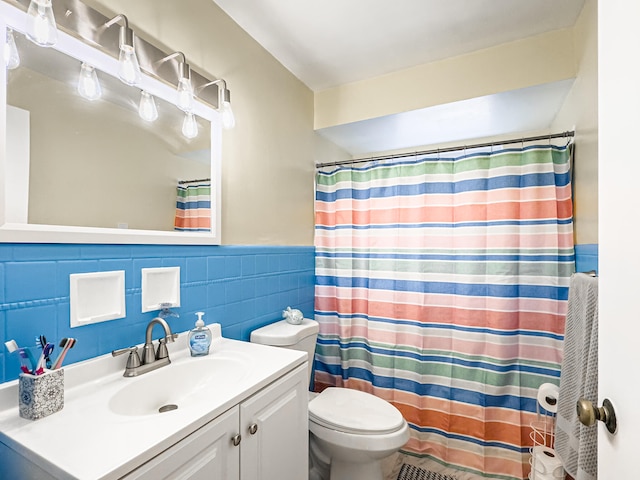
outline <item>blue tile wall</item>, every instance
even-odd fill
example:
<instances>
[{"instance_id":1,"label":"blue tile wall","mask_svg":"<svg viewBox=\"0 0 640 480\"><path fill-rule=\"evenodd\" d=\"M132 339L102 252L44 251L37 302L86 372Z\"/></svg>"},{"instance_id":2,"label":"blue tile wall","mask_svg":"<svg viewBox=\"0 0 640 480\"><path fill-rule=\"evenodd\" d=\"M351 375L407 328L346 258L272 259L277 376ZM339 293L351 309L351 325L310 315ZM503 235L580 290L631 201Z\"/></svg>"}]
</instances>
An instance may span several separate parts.
<instances>
[{"instance_id":1,"label":"blue tile wall","mask_svg":"<svg viewBox=\"0 0 640 480\"><path fill-rule=\"evenodd\" d=\"M66 357L67 364L107 353L114 349L144 342L144 328L157 312L141 313L141 268L179 266L181 270L181 307L174 309L180 316L169 320L175 332L185 331L193 327L196 311L205 311L205 321L221 323L224 337L247 341L252 330L280 319L282 310L288 306L299 309L311 319L314 311L314 247L237 246L84 245L0 244L0 382L16 379L19 372L19 363L15 355L9 355L2 344L12 338L21 346L33 345L35 336L43 334L49 339L75 338L79 341ZM69 328L69 274L112 270L125 270L126 318L75 328Z\"/></svg>"},{"instance_id":2,"label":"blue tile wall","mask_svg":"<svg viewBox=\"0 0 640 480\"><path fill-rule=\"evenodd\" d=\"M576 266L576 272L587 272L593 270L598 272L598 244L584 244L575 246Z\"/></svg>"}]
</instances>

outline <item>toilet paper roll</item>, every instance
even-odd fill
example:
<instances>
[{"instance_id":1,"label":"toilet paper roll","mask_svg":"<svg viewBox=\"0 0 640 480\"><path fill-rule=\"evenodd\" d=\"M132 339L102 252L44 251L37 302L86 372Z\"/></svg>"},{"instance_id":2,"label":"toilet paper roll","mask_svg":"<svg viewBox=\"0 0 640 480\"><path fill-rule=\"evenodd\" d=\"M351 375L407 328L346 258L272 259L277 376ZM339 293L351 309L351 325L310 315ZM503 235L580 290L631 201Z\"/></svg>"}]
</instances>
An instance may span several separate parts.
<instances>
[{"instance_id":1,"label":"toilet paper roll","mask_svg":"<svg viewBox=\"0 0 640 480\"><path fill-rule=\"evenodd\" d=\"M532 480L545 480L562 479L564 474L562 463L560 458L553 449L543 446L535 446L532 453L533 458L532 465Z\"/></svg>"},{"instance_id":2,"label":"toilet paper roll","mask_svg":"<svg viewBox=\"0 0 640 480\"><path fill-rule=\"evenodd\" d=\"M540 406L549 412L553 413L557 413L557 406L559 390L558 386L554 384L549 383L545 383L539 386L537 396L537 400Z\"/></svg>"}]
</instances>

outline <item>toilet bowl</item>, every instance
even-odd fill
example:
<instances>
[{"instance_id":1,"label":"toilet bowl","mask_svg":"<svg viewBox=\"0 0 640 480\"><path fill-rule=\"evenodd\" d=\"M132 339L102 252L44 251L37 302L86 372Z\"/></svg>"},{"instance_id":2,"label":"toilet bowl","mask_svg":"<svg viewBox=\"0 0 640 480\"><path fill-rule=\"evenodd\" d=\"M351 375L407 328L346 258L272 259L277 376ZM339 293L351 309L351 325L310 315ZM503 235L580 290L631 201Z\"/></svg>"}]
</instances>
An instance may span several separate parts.
<instances>
[{"instance_id":1,"label":"toilet bowl","mask_svg":"<svg viewBox=\"0 0 640 480\"><path fill-rule=\"evenodd\" d=\"M318 394L309 394L310 465L309 480L383 480L381 460L399 450L409 440L409 427L397 408L384 400L365 392L346 388L331 387ZM272 324L253 331L251 335L252 342L306 351L309 356L309 374L311 378L312 364L319 323L305 318L301 325L293 325L283 321Z\"/></svg>"},{"instance_id":2,"label":"toilet bowl","mask_svg":"<svg viewBox=\"0 0 640 480\"><path fill-rule=\"evenodd\" d=\"M329 465L318 465L318 460L314 466L325 472L329 469L329 480L383 480L383 476L380 461L399 450L409 439L409 427L399 411L386 401L367 393L351 389L330 387L326 389L309 403L309 412L310 448L318 449L323 455L317 455L318 459L329 458Z\"/></svg>"}]
</instances>

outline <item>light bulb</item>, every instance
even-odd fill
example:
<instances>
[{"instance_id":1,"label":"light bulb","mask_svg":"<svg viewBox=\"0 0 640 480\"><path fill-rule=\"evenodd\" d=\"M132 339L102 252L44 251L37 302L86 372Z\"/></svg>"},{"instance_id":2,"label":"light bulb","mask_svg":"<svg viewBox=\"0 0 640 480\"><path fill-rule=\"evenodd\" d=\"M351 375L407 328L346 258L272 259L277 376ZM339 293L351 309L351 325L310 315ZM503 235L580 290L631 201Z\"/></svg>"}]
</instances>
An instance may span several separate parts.
<instances>
[{"instance_id":1,"label":"light bulb","mask_svg":"<svg viewBox=\"0 0 640 480\"><path fill-rule=\"evenodd\" d=\"M232 129L235 125L235 118L229 101L223 101L221 109L222 121L222 125L224 129Z\"/></svg>"},{"instance_id":2,"label":"light bulb","mask_svg":"<svg viewBox=\"0 0 640 480\"><path fill-rule=\"evenodd\" d=\"M132 45L121 44L119 59L120 64L118 73L121 80L128 85L135 85L141 82L141 72L137 57L134 49Z\"/></svg>"},{"instance_id":3,"label":"light bulb","mask_svg":"<svg viewBox=\"0 0 640 480\"><path fill-rule=\"evenodd\" d=\"M7 37L6 42L4 48L4 55L5 59L6 67L11 70L17 68L20 64L20 59L19 55L13 34L13 32L11 29L7 29Z\"/></svg>"},{"instance_id":4,"label":"light bulb","mask_svg":"<svg viewBox=\"0 0 640 480\"><path fill-rule=\"evenodd\" d=\"M95 69L90 65L82 62L77 88L78 93L84 98L91 101L99 99L102 94L101 86L98 79Z\"/></svg>"},{"instance_id":5,"label":"light bulb","mask_svg":"<svg viewBox=\"0 0 640 480\"><path fill-rule=\"evenodd\" d=\"M54 45L57 40L57 27L52 8L51 0L31 0L27 12L27 37L36 44L47 47Z\"/></svg>"},{"instance_id":6,"label":"light bulb","mask_svg":"<svg viewBox=\"0 0 640 480\"><path fill-rule=\"evenodd\" d=\"M193 90L192 85L190 79L182 77L179 81L177 88L177 106L182 110L186 112L190 112L193 108Z\"/></svg>"},{"instance_id":7,"label":"light bulb","mask_svg":"<svg viewBox=\"0 0 640 480\"><path fill-rule=\"evenodd\" d=\"M147 121L151 122L155 121L158 117L158 113L156 104L153 96L146 91L142 91L138 111L141 118Z\"/></svg>"},{"instance_id":8,"label":"light bulb","mask_svg":"<svg viewBox=\"0 0 640 480\"><path fill-rule=\"evenodd\" d=\"M182 127L182 132L185 137L189 139L195 138L198 134L198 128L196 120L194 114L186 111Z\"/></svg>"}]
</instances>

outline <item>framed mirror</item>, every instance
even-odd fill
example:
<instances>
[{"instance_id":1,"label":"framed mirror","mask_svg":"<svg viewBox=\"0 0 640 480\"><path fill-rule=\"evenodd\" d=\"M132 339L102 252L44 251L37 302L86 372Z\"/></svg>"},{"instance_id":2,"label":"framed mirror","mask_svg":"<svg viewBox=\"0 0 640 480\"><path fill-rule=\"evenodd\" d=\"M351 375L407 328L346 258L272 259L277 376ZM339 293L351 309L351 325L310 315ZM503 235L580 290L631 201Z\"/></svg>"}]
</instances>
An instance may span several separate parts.
<instances>
[{"instance_id":1,"label":"framed mirror","mask_svg":"<svg viewBox=\"0 0 640 480\"><path fill-rule=\"evenodd\" d=\"M0 238L4 242L220 244L220 115L216 109L196 99L192 127L197 127L197 136L189 138L183 133L186 114L175 105L177 96L175 87L143 73L142 82L136 86L126 85L117 76L117 59L61 31L54 47L44 48L33 43L23 34L26 14L1 2L2 16L5 21L0 34L11 35L21 61L16 68L5 69L2 81L2 132ZM98 99L89 99L78 88L81 72L86 73L88 65L97 80L101 94ZM140 110L150 105L155 105L157 118ZM189 195L185 202L177 201Z\"/></svg>"}]
</instances>

